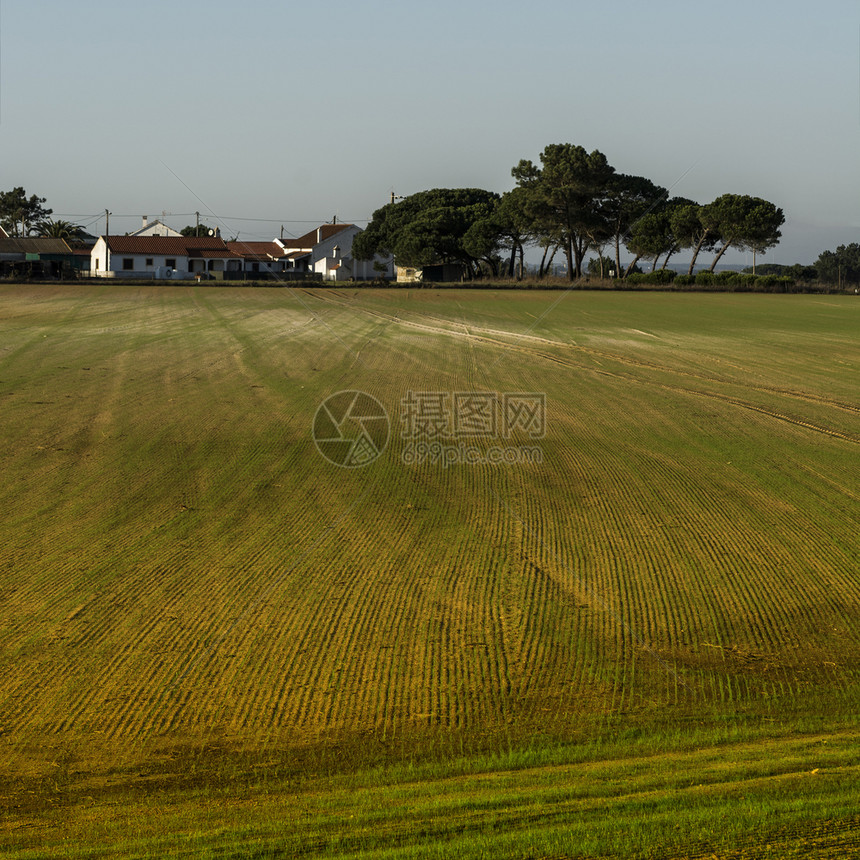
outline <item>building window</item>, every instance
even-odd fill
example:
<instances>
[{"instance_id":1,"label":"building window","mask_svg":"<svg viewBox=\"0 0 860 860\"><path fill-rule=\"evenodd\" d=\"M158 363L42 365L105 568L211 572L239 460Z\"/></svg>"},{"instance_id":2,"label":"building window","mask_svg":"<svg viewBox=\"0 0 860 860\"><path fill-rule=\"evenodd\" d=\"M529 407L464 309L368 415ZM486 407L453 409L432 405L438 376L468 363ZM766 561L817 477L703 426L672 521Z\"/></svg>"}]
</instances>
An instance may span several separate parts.
<instances>
[{"instance_id":1,"label":"building window","mask_svg":"<svg viewBox=\"0 0 860 860\"><path fill-rule=\"evenodd\" d=\"M165 258L165 266L172 269L176 269L176 258Z\"/></svg>"},{"instance_id":2,"label":"building window","mask_svg":"<svg viewBox=\"0 0 860 860\"><path fill-rule=\"evenodd\" d=\"M153 265L153 258L146 258L146 262L145 264L147 268L151 268Z\"/></svg>"},{"instance_id":3,"label":"building window","mask_svg":"<svg viewBox=\"0 0 860 860\"><path fill-rule=\"evenodd\" d=\"M252 272L259 272L259 263L255 262L252 265Z\"/></svg>"},{"instance_id":4,"label":"building window","mask_svg":"<svg viewBox=\"0 0 860 860\"><path fill-rule=\"evenodd\" d=\"M134 269L134 258L123 258L122 263L122 269L125 271L130 271Z\"/></svg>"}]
</instances>

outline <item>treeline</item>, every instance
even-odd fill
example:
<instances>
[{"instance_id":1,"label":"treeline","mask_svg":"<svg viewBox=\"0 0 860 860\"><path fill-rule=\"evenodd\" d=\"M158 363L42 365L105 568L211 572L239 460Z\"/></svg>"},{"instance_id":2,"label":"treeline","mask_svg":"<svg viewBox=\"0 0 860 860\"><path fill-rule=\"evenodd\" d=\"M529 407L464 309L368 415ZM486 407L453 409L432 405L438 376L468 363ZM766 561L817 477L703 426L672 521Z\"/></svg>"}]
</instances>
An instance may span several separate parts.
<instances>
[{"instance_id":1,"label":"treeline","mask_svg":"<svg viewBox=\"0 0 860 860\"><path fill-rule=\"evenodd\" d=\"M799 283L798 279L790 275L727 271L702 271L696 274L681 274L671 269L663 269L648 273L632 273L625 279L624 283L631 286L672 288L714 289L738 292L796 292Z\"/></svg>"},{"instance_id":2,"label":"treeline","mask_svg":"<svg viewBox=\"0 0 860 860\"><path fill-rule=\"evenodd\" d=\"M437 189L421 192L390 203L375 212L367 229L353 242L353 253L361 260L392 253L398 265L418 268L441 263L460 263L469 278L523 273L525 248L538 246L543 252L537 277L548 275L559 252L564 258L569 279L582 278L588 254L593 254L598 276L625 278L635 273L641 260L650 263L650 271L664 270L672 256L682 251L691 251L690 277L701 253L712 253L711 272L729 248L761 254L778 243L785 218L781 209L766 200L746 195L725 194L706 204L670 195L670 191L643 177L616 172L603 153L570 144L556 144L545 147L537 164L523 159L511 171L517 186L503 195L478 189ZM623 247L633 259L624 267L620 261Z\"/></svg>"}]
</instances>

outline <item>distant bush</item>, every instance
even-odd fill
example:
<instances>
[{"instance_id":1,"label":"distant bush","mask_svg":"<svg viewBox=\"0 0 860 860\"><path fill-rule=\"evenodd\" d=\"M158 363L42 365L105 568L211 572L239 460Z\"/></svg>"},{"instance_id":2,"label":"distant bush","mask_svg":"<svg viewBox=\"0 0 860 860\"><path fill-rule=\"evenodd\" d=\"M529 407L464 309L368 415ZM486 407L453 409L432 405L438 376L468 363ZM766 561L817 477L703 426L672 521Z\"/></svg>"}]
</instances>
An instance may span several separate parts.
<instances>
[{"instance_id":1,"label":"distant bush","mask_svg":"<svg viewBox=\"0 0 860 860\"><path fill-rule=\"evenodd\" d=\"M629 284L661 286L667 285L672 283L676 277L677 273L673 270L669 269L665 269L647 273L635 274L630 275L624 280Z\"/></svg>"},{"instance_id":2,"label":"distant bush","mask_svg":"<svg viewBox=\"0 0 860 860\"><path fill-rule=\"evenodd\" d=\"M738 273L732 279L729 283L735 291L744 292L755 291L759 280L758 276L752 274Z\"/></svg>"},{"instance_id":3,"label":"distant bush","mask_svg":"<svg viewBox=\"0 0 860 860\"><path fill-rule=\"evenodd\" d=\"M687 286L694 284L698 287L713 287L723 290L742 292L792 292L796 290L796 279L787 275L755 275L750 273L726 271L716 273L708 272L700 272L691 279L687 276L680 276L675 280L675 284Z\"/></svg>"},{"instance_id":4,"label":"distant bush","mask_svg":"<svg viewBox=\"0 0 860 860\"><path fill-rule=\"evenodd\" d=\"M809 283L817 280L818 274L815 266L807 266L800 264L786 265L770 263L759 263L756 267L756 274L761 276L770 275L789 277L795 282L802 282ZM752 268L748 268L743 271L748 274L752 272Z\"/></svg>"},{"instance_id":5,"label":"distant bush","mask_svg":"<svg viewBox=\"0 0 860 860\"><path fill-rule=\"evenodd\" d=\"M696 280L696 275L681 274L676 276L673 283L677 286L689 286L695 284Z\"/></svg>"}]
</instances>

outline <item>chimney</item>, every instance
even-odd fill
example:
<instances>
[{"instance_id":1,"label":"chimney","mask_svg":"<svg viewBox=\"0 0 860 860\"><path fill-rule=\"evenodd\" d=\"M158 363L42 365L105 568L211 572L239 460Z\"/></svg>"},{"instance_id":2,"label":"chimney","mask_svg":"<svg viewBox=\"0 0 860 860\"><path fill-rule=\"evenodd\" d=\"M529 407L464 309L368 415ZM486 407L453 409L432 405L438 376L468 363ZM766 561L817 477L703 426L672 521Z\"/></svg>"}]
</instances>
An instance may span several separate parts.
<instances>
[{"instance_id":1,"label":"chimney","mask_svg":"<svg viewBox=\"0 0 860 860\"><path fill-rule=\"evenodd\" d=\"M321 225L317 230L317 244L321 243L322 241L322 233L323 229Z\"/></svg>"},{"instance_id":2,"label":"chimney","mask_svg":"<svg viewBox=\"0 0 860 860\"><path fill-rule=\"evenodd\" d=\"M142 219L142 228L146 228L148 224L148 216L143 214Z\"/></svg>"}]
</instances>

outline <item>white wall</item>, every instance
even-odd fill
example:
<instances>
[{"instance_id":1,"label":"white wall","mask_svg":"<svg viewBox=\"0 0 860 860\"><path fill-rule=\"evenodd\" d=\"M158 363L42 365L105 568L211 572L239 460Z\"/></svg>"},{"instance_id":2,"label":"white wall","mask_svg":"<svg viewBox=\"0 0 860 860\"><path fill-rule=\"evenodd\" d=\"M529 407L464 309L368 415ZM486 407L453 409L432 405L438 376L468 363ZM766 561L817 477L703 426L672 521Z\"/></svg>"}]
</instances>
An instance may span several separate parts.
<instances>
[{"instance_id":1,"label":"white wall","mask_svg":"<svg viewBox=\"0 0 860 860\"><path fill-rule=\"evenodd\" d=\"M169 236L178 237L182 234L159 221L153 221L145 224L136 231L128 234L134 236Z\"/></svg>"},{"instance_id":2,"label":"white wall","mask_svg":"<svg viewBox=\"0 0 860 860\"><path fill-rule=\"evenodd\" d=\"M106 270L106 244L103 237L99 237L91 253L90 264L90 275L96 277L130 278L154 276L156 269L162 269L167 267L167 255L115 253L110 254L110 270ZM189 261L187 257L173 255L168 258L175 261L176 277L184 276L185 272L189 269ZM134 268L130 270L123 270L123 260L129 258L134 260ZM201 271L205 269L205 260L197 261ZM146 265L148 259L153 260L151 265Z\"/></svg>"},{"instance_id":3,"label":"white wall","mask_svg":"<svg viewBox=\"0 0 860 860\"><path fill-rule=\"evenodd\" d=\"M312 271L322 274L324 278L332 280L348 280L352 278L359 280L372 280L379 277L379 273L374 268L374 262L379 261L386 265L385 276L390 278L394 276L393 258L382 258L377 256L374 260L366 261L355 260L352 255L352 245L354 238L363 231L353 224L329 238L317 244L312 250ZM334 253L334 247L338 247L338 255Z\"/></svg>"}]
</instances>

